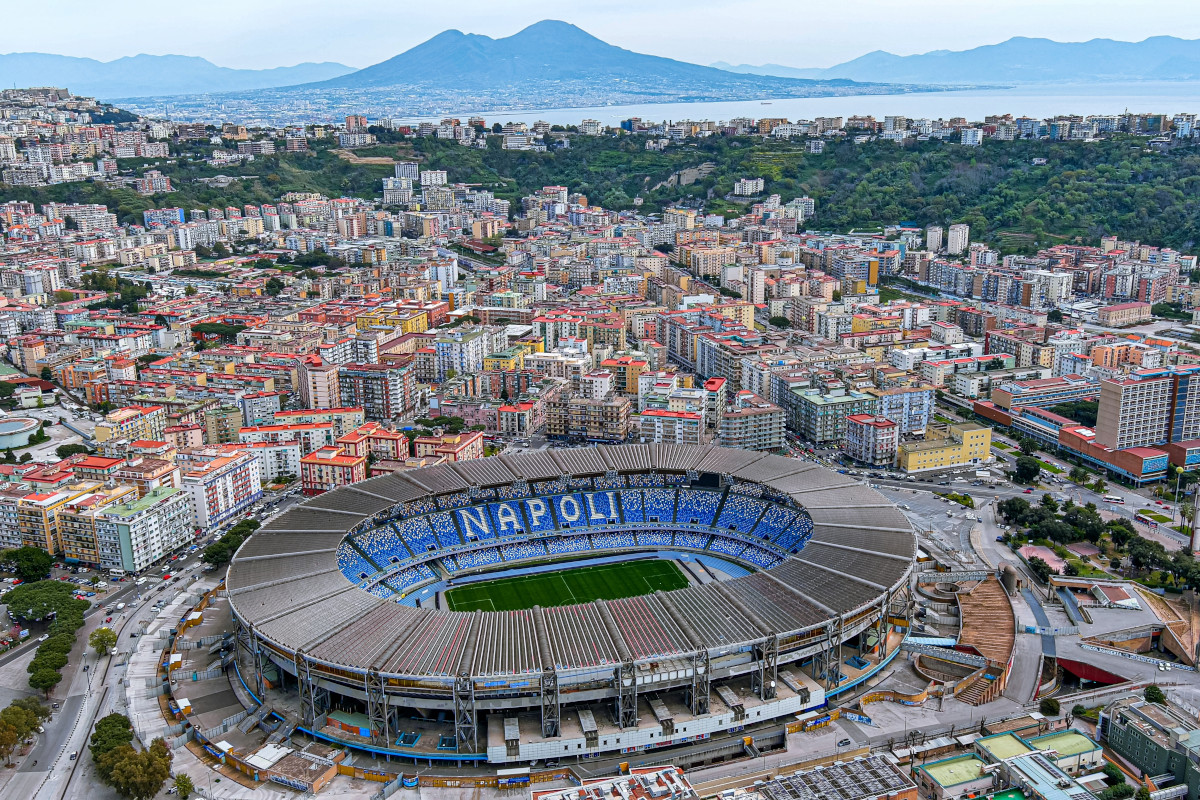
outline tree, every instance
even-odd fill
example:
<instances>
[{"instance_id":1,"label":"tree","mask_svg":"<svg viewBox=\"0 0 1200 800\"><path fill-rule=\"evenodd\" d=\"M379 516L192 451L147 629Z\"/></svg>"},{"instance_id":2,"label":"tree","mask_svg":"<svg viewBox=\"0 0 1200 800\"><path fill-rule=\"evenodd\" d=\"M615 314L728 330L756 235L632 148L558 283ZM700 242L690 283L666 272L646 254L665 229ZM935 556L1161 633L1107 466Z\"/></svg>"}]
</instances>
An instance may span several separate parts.
<instances>
[{"instance_id":1,"label":"tree","mask_svg":"<svg viewBox=\"0 0 1200 800\"><path fill-rule=\"evenodd\" d=\"M184 290L185 296L190 297L195 295L198 293L198 289L193 285L190 284L186 285Z\"/></svg>"},{"instance_id":2,"label":"tree","mask_svg":"<svg viewBox=\"0 0 1200 800\"><path fill-rule=\"evenodd\" d=\"M1125 776L1121 769L1111 762L1107 762L1103 768L1102 771L1108 780L1114 783L1121 783L1125 781Z\"/></svg>"},{"instance_id":3,"label":"tree","mask_svg":"<svg viewBox=\"0 0 1200 800\"><path fill-rule=\"evenodd\" d=\"M1007 522L1020 522L1030 512L1031 508L1030 503L1025 499L1021 497L1014 497L997 503L997 509Z\"/></svg>"},{"instance_id":4,"label":"tree","mask_svg":"<svg viewBox=\"0 0 1200 800\"><path fill-rule=\"evenodd\" d=\"M1087 481L1090 475L1087 470L1079 466L1075 466L1069 471L1068 478L1071 482L1079 484Z\"/></svg>"},{"instance_id":5,"label":"tree","mask_svg":"<svg viewBox=\"0 0 1200 800\"><path fill-rule=\"evenodd\" d=\"M40 378L44 381L53 381L53 373L50 367L43 367L40 372Z\"/></svg>"},{"instance_id":6,"label":"tree","mask_svg":"<svg viewBox=\"0 0 1200 800\"><path fill-rule=\"evenodd\" d=\"M89 748L94 762L103 755L116 748L130 744L133 739L133 732L130 721L126 716L116 713L111 713L97 722L89 741Z\"/></svg>"},{"instance_id":7,"label":"tree","mask_svg":"<svg viewBox=\"0 0 1200 800\"><path fill-rule=\"evenodd\" d=\"M0 560L14 563L17 576L24 582L29 583L40 581L48 576L54 561L53 556L43 550L32 547L21 547L0 553Z\"/></svg>"},{"instance_id":8,"label":"tree","mask_svg":"<svg viewBox=\"0 0 1200 800\"><path fill-rule=\"evenodd\" d=\"M1143 786L1136 791L1135 800L1151 800L1151 793L1148 788Z\"/></svg>"},{"instance_id":9,"label":"tree","mask_svg":"<svg viewBox=\"0 0 1200 800\"><path fill-rule=\"evenodd\" d=\"M1043 583L1047 582L1054 572L1047 562L1037 556L1033 556L1027 561L1030 569L1038 580Z\"/></svg>"},{"instance_id":10,"label":"tree","mask_svg":"<svg viewBox=\"0 0 1200 800\"><path fill-rule=\"evenodd\" d=\"M10 725L4 722L0 722L0 755L7 766L11 766L10 756L21 740L21 738L17 731Z\"/></svg>"},{"instance_id":11,"label":"tree","mask_svg":"<svg viewBox=\"0 0 1200 800\"><path fill-rule=\"evenodd\" d=\"M1144 693L1144 698L1147 702L1165 705L1167 701L1165 694L1159 686L1152 684L1145 688Z\"/></svg>"},{"instance_id":12,"label":"tree","mask_svg":"<svg viewBox=\"0 0 1200 800\"><path fill-rule=\"evenodd\" d=\"M42 668L30 675L29 682L30 687L43 692L48 697L53 689L62 680L63 676L58 672L49 668Z\"/></svg>"},{"instance_id":13,"label":"tree","mask_svg":"<svg viewBox=\"0 0 1200 800\"><path fill-rule=\"evenodd\" d=\"M1058 324L1063 322L1064 315L1059 309L1054 309L1047 313L1047 321L1054 324Z\"/></svg>"},{"instance_id":14,"label":"tree","mask_svg":"<svg viewBox=\"0 0 1200 800\"><path fill-rule=\"evenodd\" d=\"M1048 492L1043 494L1040 500L1040 505L1052 513L1058 513L1059 508L1057 501Z\"/></svg>"},{"instance_id":15,"label":"tree","mask_svg":"<svg viewBox=\"0 0 1200 800\"><path fill-rule=\"evenodd\" d=\"M1061 711L1059 701L1053 698L1043 698L1038 706L1041 713L1047 716L1057 716Z\"/></svg>"},{"instance_id":16,"label":"tree","mask_svg":"<svg viewBox=\"0 0 1200 800\"><path fill-rule=\"evenodd\" d=\"M1017 441L1020 451L1025 455L1030 456L1036 453L1038 448L1038 443L1033 439L1029 437L1022 437Z\"/></svg>"},{"instance_id":17,"label":"tree","mask_svg":"<svg viewBox=\"0 0 1200 800\"><path fill-rule=\"evenodd\" d=\"M148 800L160 791L170 776L170 767L172 756L163 739L157 737L146 751L137 752L129 745L120 746L102 755L97 762L97 769L103 781L116 790L121 796L137 800Z\"/></svg>"},{"instance_id":18,"label":"tree","mask_svg":"<svg viewBox=\"0 0 1200 800\"><path fill-rule=\"evenodd\" d=\"M175 777L174 784L175 788L180 800L187 800L188 796L194 791L194 786L192 781L187 774L181 773Z\"/></svg>"},{"instance_id":19,"label":"tree","mask_svg":"<svg viewBox=\"0 0 1200 800\"><path fill-rule=\"evenodd\" d=\"M110 627L99 627L89 636L89 644L96 650L99 655L106 655L114 648L117 643L117 635Z\"/></svg>"},{"instance_id":20,"label":"tree","mask_svg":"<svg viewBox=\"0 0 1200 800\"><path fill-rule=\"evenodd\" d=\"M80 444L65 444L57 447L55 451L56 456L61 459L65 459L77 454L85 454L90 452L87 446Z\"/></svg>"},{"instance_id":21,"label":"tree","mask_svg":"<svg viewBox=\"0 0 1200 800\"><path fill-rule=\"evenodd\" d=\"M1104 494L1107 489L1107 484L1103 479L1097 478L1095 482L1089 487L1092 491L1098 494Z\"/></svg>"},{"instance_id":22,"label":"tree","mask_svg":"<svg viewBox=\"0 0 1200 800\"><path fill-rule=\"evenodd\" d=\"M271 277L266 281L265 288L266 295L274 297L281 293L285 286L283 282L277 278Z\"/></svg>"},{"instance_id":23,"label":"tree","mask_svg":"<svg viewBox=\"0 0 1200 800\"><path fill-rule=\"evenodd\" d=\"M1022 456L1017 459L1014 477L1017 483L1031 484L1035 482L1039 476L1041 471L1041 465L1037 460L1028 456Z\"/></svg>"},{"instance_id":24,"label":"tree","mask_svg":"<svg viewBox=\"0 0 1200 800\"><path fill-rule=\"evenodd\" d=\"M791 327L791 322L789 318L781 316L771 316L768 321L773 326L786 329Z\"/></svg>"},{"instance_id":25,"label":"tree","mask_svg":"<svg viewBox=\"0 0 1200 800\"><path fill-rule=\"evenodd\" d=\"M1128 543L1138 535L1133 525L1129 520L1122 518L1111 520L1105 526L1109 532L1110 537L1114 545L1119 548L1125 548Z\"/></svg>"}]
</instances>

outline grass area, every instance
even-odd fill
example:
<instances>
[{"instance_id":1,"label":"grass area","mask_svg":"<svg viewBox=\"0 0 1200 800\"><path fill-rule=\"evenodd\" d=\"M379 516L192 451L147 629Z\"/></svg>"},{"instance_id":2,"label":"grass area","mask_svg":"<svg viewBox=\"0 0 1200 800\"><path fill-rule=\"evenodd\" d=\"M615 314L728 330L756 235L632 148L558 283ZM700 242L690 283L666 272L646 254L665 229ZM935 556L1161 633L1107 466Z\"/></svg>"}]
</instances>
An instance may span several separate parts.
<instances>
[{"instance_id":1,"label":"grass area","mask_svg":"<svg viewBox=\"0 0 1200 800\"><path fill-rule=\"evenodd\" d=\"M881 303L886 303L895 300L901 300L920 301L929 299L915 294L906 293L897 289L887 286L880 286L878 289Z\"/></svg>"},{"instance_id":2,"label":"grass area","mask_svg":"<svg viewBox=\"0 0 1200 800\"><path fill-rule=\"evenodd\" d=\"M671 590L688 586L688 580L673 562L656 559L648 559L572 569L568 566L560 571L500 579L450 589L446 595L447 606L454 611L494 610L498 611L521 610L535 606L550 607L643 595L659 590Z\"/></svg>"},{"instance_id":3,"label":"grass area","mask_svg":"<svg viewBox=\"0 0 1200 800\"><path fill-rule=\"evenodd\" d=\"M992 446L1003 451L1010 451L1013 449L1004 443L993 441Z\"/></svg>"},{"instance_id":4,"label":"grass area","mask_svg":"<svg viewBox=\"0 0 1200 800\"><path fill-rule=\"evenodd\" d=\"M1150 511L1143 511L1142 514L1159 523L1167 523L1171 521L1171 518L1156 512Z\"/></svg>"},{"instance_id":5,"label":"grass area","mask_svg":"<svg viewBox=\"0 0 1200 800\"><path fill-rule=\"evenodd\" d=\"M1039 459L1039 463L1042 469L1055 474L1062 474L1064 470L1054 465Z\"/></svg>"}]
</instances>

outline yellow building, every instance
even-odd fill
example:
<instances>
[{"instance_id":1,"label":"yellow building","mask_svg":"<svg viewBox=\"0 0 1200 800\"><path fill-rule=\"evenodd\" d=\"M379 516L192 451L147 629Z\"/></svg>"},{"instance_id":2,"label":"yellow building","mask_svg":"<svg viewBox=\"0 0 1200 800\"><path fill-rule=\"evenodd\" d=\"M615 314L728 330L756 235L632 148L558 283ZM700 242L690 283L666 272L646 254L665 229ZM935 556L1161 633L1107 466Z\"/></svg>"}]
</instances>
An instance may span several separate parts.
<instances>
[{"instance_id":1,"label":"yellow building","mask_svg":"<svg viewBox=\"0 0 1200 800\"><path fill-rule=\"evenodd\" d=\"M957 467L984 462L990 459L991 431L989 427L973 423L963 423L942 427L930 426L926 440L904 443L899 446L898 463L900 468L909 473Z\"/></svg>"},{"instance_id":2,"label":"yellow building","mask_svg":"<svg viewBox=\"0 0 1200 800\"><path fill-rule=\"evenodd\" d=\"M83 494L61 506L57 513L58 538L63 558L85 564L100 564L100 557L95 525L97 510L116 502L131 502L138 498L137 486L119 485Z\"/></svg>"},{"instance_id":3,"label":"yellow building","mask_svg":"<svg viewBox=\"0 0 1200 800\"><path fill-rule=\"evenodd\" d=\"M61 552L63 548L59 535L58 518L58 511L77 498L100 488L101 484L93 482L73 483L51 492L29 494L19 500L17 508L17 522L23 546L34 547L53 554Z\"/></svg>"},{"instance_id":4,"label":"yellow building","mask_svg":"<svg viewBox=\"0 0 1200 800\"><path fill-rule=\"evenodd\" d=\"M519 345L514 346L484 357L483 366L485 370L506 371L522 370L527 349Z\"/></svg>"}]
</instances>

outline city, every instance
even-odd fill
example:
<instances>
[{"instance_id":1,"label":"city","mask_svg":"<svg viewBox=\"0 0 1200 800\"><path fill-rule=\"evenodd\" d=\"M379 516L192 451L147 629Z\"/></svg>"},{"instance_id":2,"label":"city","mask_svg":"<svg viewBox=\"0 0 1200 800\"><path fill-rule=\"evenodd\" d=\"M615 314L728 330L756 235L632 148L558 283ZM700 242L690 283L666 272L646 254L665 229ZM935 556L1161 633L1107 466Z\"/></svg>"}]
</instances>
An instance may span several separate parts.
<instances>
[{"instance_id":1,"label":"city","mask_svg":"<svg viewBox=\"0 0 1200 800\"><path fill-rule=\"evenodd\" d=\"M318 114L297 105L278 124L259 106L209 97L179 115L72 94L68 86L0 90L0 640L0 796L44 798L454 795L761 800L1200 799L1200 503L1200 269L1187 184L1198 144L1195 113L1173 109L1115 114L757 117L557 124L481 114L412 122L381 112L380 95L354 89Z\"/></svg>"}]
</instances>

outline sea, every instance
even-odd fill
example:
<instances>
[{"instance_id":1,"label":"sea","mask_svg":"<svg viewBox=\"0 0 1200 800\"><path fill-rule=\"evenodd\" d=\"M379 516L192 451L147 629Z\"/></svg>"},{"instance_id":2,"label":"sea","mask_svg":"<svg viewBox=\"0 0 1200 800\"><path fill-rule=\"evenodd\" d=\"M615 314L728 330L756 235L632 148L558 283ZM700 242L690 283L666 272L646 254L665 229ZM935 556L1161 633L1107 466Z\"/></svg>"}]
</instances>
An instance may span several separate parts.
<instances>
[{"instance_id":1,"label":"sea","mask_svg":"<svg viewBox=\"0 0 1200 800\"><path fill-rule=\"evenodd\" d=\"M738 101L621 105L590 107L466 112L397 120L401 122L435 120L448 116L465 117L477 114L491 122L543 120L551 124L576 124L583 119L595 119L608 126L635 116L647 121L724 120L741 117L778 117L792 120L826 116L872 115L878 119L890 115L937 119L959 116L978 121L989 115L1008 114L1041 118L1057 115L1102 115L1126 113L1200 113L1200 82L1139 82L1092 84L1047 84L995 89L969 89L949 91Z\"/></svg>"}]
</instances>

